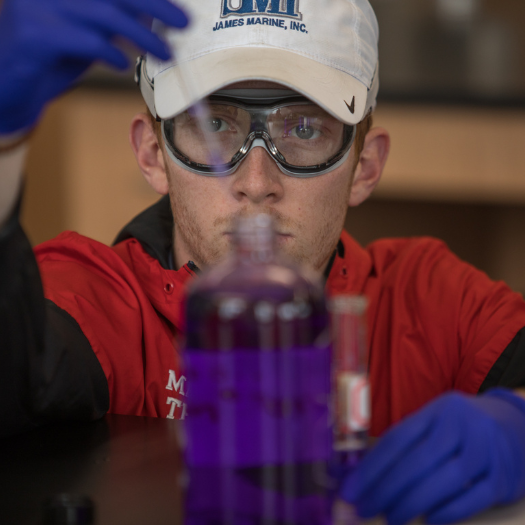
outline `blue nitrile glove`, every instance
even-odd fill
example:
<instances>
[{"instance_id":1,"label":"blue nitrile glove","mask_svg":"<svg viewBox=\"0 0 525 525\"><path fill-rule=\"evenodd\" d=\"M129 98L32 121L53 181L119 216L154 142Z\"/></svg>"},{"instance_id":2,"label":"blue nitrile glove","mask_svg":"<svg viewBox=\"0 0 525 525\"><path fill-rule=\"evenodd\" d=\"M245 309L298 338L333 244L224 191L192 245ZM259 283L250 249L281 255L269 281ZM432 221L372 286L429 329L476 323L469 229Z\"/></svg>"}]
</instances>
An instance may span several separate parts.
<instances>
[{"instance_id":1,"label":"blue nitrile glove","mask_svg":"<svg viewBox=\"0 0 525 525\"><path fill-rule=\"evenodd\" d=\"M435 524L449 523L463 519L496 504L512 502L525 495L525 400L506 389L498 388L476 397L453 392L442 396L399 423L386 433L342 484L341 493L342 498L356 505L358 514L367 518L383 513L391 525L401 525L418 516L425 516L428 523Z\"/></svg>"},{"instance_id":2,"label":"blue nitrile glove","mask_svg":"<svg viewBox=\"0 0 525 525\"><path fill-rule=\"evenodd\" d=\"M128 59L115 42L115 36L122 36L143 50L150 52L161 59L168 59L170 55L165 44L144 25L145 17L154 17L171 26L183 27L188 23L185 14L168 0L4 0L0 4L0 134L8 134L28 128L34 124L47 102L67 90L82 73L96 60L101 60L119 69L125 69L128 65Z\"/></svg>"}]
</instances>

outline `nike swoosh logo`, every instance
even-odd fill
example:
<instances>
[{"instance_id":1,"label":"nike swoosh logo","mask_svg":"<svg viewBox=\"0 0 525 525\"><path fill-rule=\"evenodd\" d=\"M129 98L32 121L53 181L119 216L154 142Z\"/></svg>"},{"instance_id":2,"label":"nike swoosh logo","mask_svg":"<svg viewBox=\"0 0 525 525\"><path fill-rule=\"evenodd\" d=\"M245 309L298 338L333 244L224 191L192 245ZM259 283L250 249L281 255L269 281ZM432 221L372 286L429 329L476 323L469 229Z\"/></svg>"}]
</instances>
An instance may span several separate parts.
<instances>
[{"instance_id":1,"label":"nike swoosh logo","mask_svg":"<svg viewBox=\"0 0 525 525\"><path fill-rule=\"evenodd\" d=\"M353 114L355 113L355 96L354 96L350 105L345 101L345 103L347 106L350 112Z\"/></svg>"}]
</instances>

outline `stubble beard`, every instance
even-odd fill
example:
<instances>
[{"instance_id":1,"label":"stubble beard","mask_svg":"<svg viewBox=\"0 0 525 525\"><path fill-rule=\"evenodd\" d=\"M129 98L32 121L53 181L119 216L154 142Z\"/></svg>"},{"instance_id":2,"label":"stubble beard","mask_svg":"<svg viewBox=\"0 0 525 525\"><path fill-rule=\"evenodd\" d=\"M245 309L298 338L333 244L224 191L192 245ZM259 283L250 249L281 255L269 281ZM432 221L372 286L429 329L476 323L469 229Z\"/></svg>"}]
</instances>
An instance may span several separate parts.
<instances>
[{"instance_id":1,"label":"stubble beard","mask_svg":"<svg viewBox=\"0 0 525 525\"><path fill-rule=\"evenodd\" d=\"M232 231L234 223L240 218L254 215L247 207L225 217L216 219L213 224L213 232L216 232L215 237L207 242L210 232L204 232L191 211L187 207L183 199L177 196L177 192L170 187L170 197L173 215L176 222L176 235L180 236L180 241L186 248L196 265L201 269L218 264L222 260L232 251L232 239L222 235L222 231ZM318 229L316 235L310 238L304 238L296 235L301 231L300 227L271 208L257 210L258 213L266 213L272 216L278 231L295 233L294 238L279 247L287 260L301 267L308 268L318 274L322 273L339 240L336 227L334 234L334 222L326 218L322 227ZM180 266L188 261L176 261Z\"/></svg>"},{"instance_id":2,"label":"stubble beard","mask_svg":"<svg viewBox=\"0 0 525 525\"><path fill-rule=\"evenodd\" d=\"M346 212L340 217L334 217L332 211L341 207L340 202L334 202L327 209L325 216L321 216L313 236L301 236L304 226L286 217L278 211L270 207L259 208L255 211L246 206L224 217L217 218L212 222L213 232L204 232L198 220L196 212L189 209L182 194L175 189L169 176L169 191L172 213L175 221L174 236L176 231L193 262L201 269L215 265L225 258L232 249L232 239L221 234L225 231L233 231L234 225L238 219L259 213L266 213L273 217L277 232L292 233L293 237L291 241L283 243L282 252L288 261L319 274L323 272L337 245L344 223ZM189 261L177 261L178 268ZM174 237L174 247L177 241Z\"/></svg>"}]
</instances>

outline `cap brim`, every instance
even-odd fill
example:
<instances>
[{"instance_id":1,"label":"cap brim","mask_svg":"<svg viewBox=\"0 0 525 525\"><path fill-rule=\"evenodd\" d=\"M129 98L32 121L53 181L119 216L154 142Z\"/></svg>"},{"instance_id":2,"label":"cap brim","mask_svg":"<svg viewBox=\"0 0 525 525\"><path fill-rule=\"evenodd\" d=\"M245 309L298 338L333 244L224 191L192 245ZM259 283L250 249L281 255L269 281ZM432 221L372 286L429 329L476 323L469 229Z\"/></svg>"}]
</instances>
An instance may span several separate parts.
<instances>
[{"instance_id":1,"label":"cap brim","mask_svg":"<svg viewBox=\"0 0 525 525\"><path fill-rule=\"evenodd\" d=\"M197 101L232 83L249 80L274 81L300 93L319 105L338 119L348 124L356 124L364 118L367 107L367 87L361 82L348 74L293 52L281 49L262 47L244 47L223 49L175 66L169 67L155 76L154 83L155 108L158 116L163 119L171 118L191 106Z\"/></svg>"}]
</instances>

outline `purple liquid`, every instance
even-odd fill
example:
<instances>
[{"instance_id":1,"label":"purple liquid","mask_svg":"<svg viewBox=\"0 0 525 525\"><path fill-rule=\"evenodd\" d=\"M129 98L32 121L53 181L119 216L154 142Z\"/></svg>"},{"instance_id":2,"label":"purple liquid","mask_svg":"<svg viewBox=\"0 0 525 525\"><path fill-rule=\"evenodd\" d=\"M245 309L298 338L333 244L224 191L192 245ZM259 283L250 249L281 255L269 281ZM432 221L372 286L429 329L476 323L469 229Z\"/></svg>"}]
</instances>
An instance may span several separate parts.
<instances>
[{"instance_id":1,"label":"purple liquid","mask_svg":"<svg viewBox=\"0 0 525 525\"><path fill-rule=\"evenodd\" d=\"M329 351L325 348L303 347L285 351L253 351L241 349L226 352L189 350L186 354L186 374L193 393L188 392L188 416L185 422L188 440L186 459L190 476L190 485L186 506L188 524L216 523L209 520L211 515L222 516L220 523L271 523L326 523L329 485L326 465L331 452L331 432L328 419L329 373Z\"/></svg>"},{"instance_id":2,"label":"purple liquid","mask_svg":"<svg viewBox=\"0 0 525 525\"><path fill-rule=\"evenodd\" d=\"M329 321L321 291L288 268L275 265L247 266L204 280L189 296L187 304L187 339L184 357L188 389L188 416L185 421L187 437L186 461L190 480L186 500L185 525L256 525L329 525L332 481L327 470L332 448L329 407L331 352L323 337Z\"/></svg>"}]
</instances>

